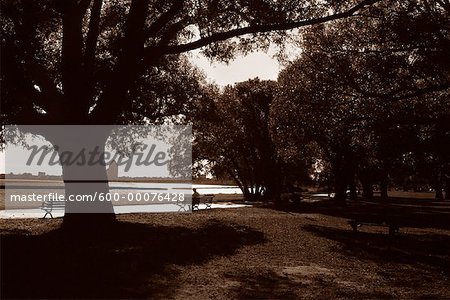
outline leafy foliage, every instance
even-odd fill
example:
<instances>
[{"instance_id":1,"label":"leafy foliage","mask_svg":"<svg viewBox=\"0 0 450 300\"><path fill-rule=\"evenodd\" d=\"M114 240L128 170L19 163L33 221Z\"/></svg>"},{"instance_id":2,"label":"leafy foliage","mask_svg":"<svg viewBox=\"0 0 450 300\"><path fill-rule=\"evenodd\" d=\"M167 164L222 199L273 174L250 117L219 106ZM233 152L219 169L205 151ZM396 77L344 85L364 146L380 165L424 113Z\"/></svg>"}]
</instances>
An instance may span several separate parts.
<instances>
[{"instance_id":1,"label":"leafy foliage","mask_svg":"<svg viewBox=\"0 0 450 300\"><path fill-rule=\"evenodd\" d=\"M329 162L335 179L334 184L338 199L343 199L348 185L354 190L356 174L369 191L375 182L379 182L385 191L389 177L406 164L408 155L414 153L416 167L427 165L436 175L429 175L428 178L440 178L429 183L441 191L446 172L448 161L450 131L448 127L449 111L450 66L448 62L449 22L449 6L447 2L409 1L385 1L367 10L367 17L340 20L332 23L309 28L303 32L303 52L300 58L279 75L280 92L274 103L272 124L281 139L295 141L298 147L314 143L320 146L322 158ZM402 173L402 179L406 178L408 173Z\"/></svg>"},{"instance_id":2,"label":"leafy foliage","mask_svg":"<svg viewBox=\"0 0 450 300\"><path fill-rule=\"evenodd\" d=\"M195 141L194 147L197 151L196 160L206 160L213 164L212 170L218 174L225 174L235 180L247 198L252 198L261 196L276 197L281 191L280 189L283 183L283 176L282 167L269 131L269 119L270 107L277 89L276 82L254 79L231 86L227 86L222 93L217 93L209 107L211 116L207 119L198 118L194 123Z\"/></svg>"},{"instance_id":3,"label":"leafy foliage","mask_svg":"<svg viewBox=\"0 0 450 300\"><path fill-rule=\"evenodd\" d=\"M142 122L145 117L154 120L162 116L182 113L195 85L196 73L179 55L184 52L203 47L203 52L209 56L224 60L229 59L237 52L247 52L259 47L267 46L269 37L285 35L286 30L349 16L377 1L372 0L348 1L338 7L331 1L289 1L285 3L277 1L227 1L213 0L203 1L185 0L181 1L141 0L47 0L36 2L24 0L2 0L2 39L1 43L2 83L2 124L109 124Z\"/></svg>"}]
</instances>

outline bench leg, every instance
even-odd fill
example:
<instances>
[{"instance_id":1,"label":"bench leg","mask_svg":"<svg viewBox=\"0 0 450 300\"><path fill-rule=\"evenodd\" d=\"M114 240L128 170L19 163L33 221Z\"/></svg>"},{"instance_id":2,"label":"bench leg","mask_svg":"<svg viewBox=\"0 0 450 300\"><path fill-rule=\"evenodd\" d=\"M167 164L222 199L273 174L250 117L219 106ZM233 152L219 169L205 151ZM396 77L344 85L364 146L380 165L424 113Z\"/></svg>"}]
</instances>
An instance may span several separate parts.
<instances>
[{"instance_id":1,"label":"bench leg","mask_svg":"<svg viewBox=\"0 0 450 300\"><path fill-rule=\"evenodd\" d=\"M51 211L45 211L45 213L43 217L43 219L46 219L46 216L49 215L50 215L50 216L53 220L53 217L51 213Z\"/></svg>"},{"instance_id":2,"label":"bench leg","mask_svg":"<svg viewBox=\"0 0 450 300\"><path fill-rule=\"evenodd\" d=\"M179 210L179 212L182 211L186 211L186 206L185 208L186 204L178 204L179 208L178 212Z\"/></svg>"}]
</instances>

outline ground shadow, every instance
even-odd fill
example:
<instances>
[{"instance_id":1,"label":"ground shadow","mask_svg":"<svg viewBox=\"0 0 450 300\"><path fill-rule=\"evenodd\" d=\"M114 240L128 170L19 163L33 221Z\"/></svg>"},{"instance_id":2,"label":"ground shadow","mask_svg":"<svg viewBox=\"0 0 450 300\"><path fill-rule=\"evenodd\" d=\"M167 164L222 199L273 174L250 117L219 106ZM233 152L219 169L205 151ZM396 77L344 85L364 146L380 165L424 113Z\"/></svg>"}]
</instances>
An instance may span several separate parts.
<instances>
[{"instance_id":1,"label":"ground shadow","mask_svg":"<svg viewBox=\"0 0 450 300\"><path fill-rule=\"evenodd\" d=\"M265 242L263 233L246 227L233 224L221 224L215 220L196 230L180 227L153 226L142 224L119 222L109 234L86 238L73 238L60 229L40 235L25 235L22 231L1 236L2 272L1 276L2 298L118 298L171 298L178 289L176 265L202 264L217 256L232 255L240 246Z\"/></svg>"},{"instance_id":2,"label":"ground shadow","mask_svg":"<svg viewBox=\"0 0 450 300\"><path fill-rule=\"evenodd\" d=\"M362 221L378 223L383 221L388 223L393 222L402 227L423 228L450 229L450 201L446 200L420 199L391 198L384 202L377 198L370 201L362 199L352 202L348 201L344 206L331 199L324 199L313 201L305 201L295 205L289 205L279 209L287 212L310 213L315 213L350 219L357 219Z\"/></svg>"},{"instance_id":3,"label":"ground shadow","mask_svg":"<svg viewBox=\"0 0 450 300\"><path fill-rule=\"evenodd\" d=\"M272 271L266 271L256 275L244 273L239 276L234 275L226 277L229 279L240 283L239 285L232 289L237 299L297 299L298 297L294 291L298 288L298 283L291 280Z\"/></svg>"},{"instance_id":4,"label":"ground shadow","mask_svg":"<svg viewBox=\"0 0 450 300\"><path fill-rule=\"evenodd\" d=\"M340 252L344 251L351 255L364 260L371 260L377 263L394 263L412 265L412 266L425 265L445 273L447 277L450 276L450 238L448 235L434 234L408 234L391 236L384 234L377 233L359 232L355 233L349 230L333 228L324 226L312 225L306 225L302 229L316 235L322 237L339 242L342 249L335 249Z\"/></svg>"},{"instance_id":5,"label":"ground shadow","mask_svg":"<svg viewBox=\"0 0 450 300\"><path fill-rule=\"evenodd\" d=\"M258 275L244 273L239 276L231 277L231 280L236 280L241 283L233 289L237 299L334 299L338 298L355 299L392 299L393 295L387 292L373 290L365 292L344 288L333 277L329 277L319 274L307 277L299 275L295 276L288 276L271 271L265 271Z\"/></svg>"}]
</instances>

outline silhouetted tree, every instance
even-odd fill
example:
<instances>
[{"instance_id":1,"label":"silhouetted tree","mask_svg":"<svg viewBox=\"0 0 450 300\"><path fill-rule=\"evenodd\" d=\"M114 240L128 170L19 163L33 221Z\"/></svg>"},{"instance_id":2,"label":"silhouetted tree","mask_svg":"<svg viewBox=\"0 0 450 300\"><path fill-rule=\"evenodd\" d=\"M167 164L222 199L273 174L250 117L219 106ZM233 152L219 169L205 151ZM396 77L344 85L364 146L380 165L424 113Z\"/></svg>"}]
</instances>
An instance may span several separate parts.
<instances>
[{"instance_id":1,"label":"silhouetted tree","mask_svg":"<svg viewBox=\"0 0 450 300\"><path fill-rule=\"evenodd\" d=\"M275 102L277 109L274 118L287 126L278 126L285 132L297 132L298 143L305 145L313 141L321 147L325 159L330 162L334 174L336 198L343 201L348 186L354 189L356 173L362 182L366 195L372 195L371 186L379 182L383 198L387 198L389 176L407 153L427 150L427 157L433 157L431 166L439 175L448 163L448 128L443 121L449 119L449 65L448 55L450 38L448 33L449 17L449 4L444 1L386 1L367 10L366 18L346 19L310 28L303 32L302 54L299 59L280 74L280 93ZM442 143L435 143L438 136Z\"/></svg>"},{"instance_id":2,"label":"silhouetted tree","mask_svg":"<svg viewBox=\"0 0 450 300\"><path fill-rule=\"evenodd\" d=\"M225 172L236 182L243 192L244 196L249 200L259 198L263 195L268 199L278 199L283 185L283 176L282 167L269 131L269 120L270 106L276 91L276 83L272 81L262 81L256 79L238 83L233 86L227 86L222 93L217 93L210 109L208 118L198 118L194 125L195 140L194 149L198 160L206 160L212 163L217 171Z\"/></svg>"},{"instance_id":3,"label":"silhouetted tree","mask_svg":"<svg viewBox=\"0 0 450 300\"><path fill-rule=\"evenodd\" d=\"M2 38L1 42L2 84L2 124L124 124L140 122L146 117L154 118L176 113L170 108L173 104L183 112L184 104L179 102L179 94L174 94L170 84L160 77L183 84L183 80L173 75L169 70L177 70L180 63L178 54L202 47L207 56L227 60L237 52L247 52L267 45L271 39L282 44L287 35L286 30L357 15L378 0L320 1L212 1L109 0L48 0L38 1L2 0ZM99 180L104 180L105 172L98 169ZM51 139L55 143L61 143L58 139ZM161 98L159 92L165 93Z\"/></svg>"}]
</instances>

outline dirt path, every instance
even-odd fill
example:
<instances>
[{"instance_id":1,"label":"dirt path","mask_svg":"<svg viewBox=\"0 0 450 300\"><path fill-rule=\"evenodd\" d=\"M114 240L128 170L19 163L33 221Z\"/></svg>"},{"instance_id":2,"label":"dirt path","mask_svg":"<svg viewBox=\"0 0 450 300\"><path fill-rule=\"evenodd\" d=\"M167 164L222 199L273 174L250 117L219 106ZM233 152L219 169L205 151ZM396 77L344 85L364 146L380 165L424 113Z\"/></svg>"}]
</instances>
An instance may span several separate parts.
<instances>
[{"instance_id":1,"label":"dirt path","mask_svg":"<svg viewBox=\"0 0 450 300\"><path fill-rule=\"evenodd\" d=\"M114 232L99 239L80 241L69 238L59 231L60 220L1 220L2 279L3 297L34 297L55 298L66 297L105 298L175 298L179 299L278 298L450 298L450 230L405 228L399 236L389 237L386 228L370 227L356 235L352 233L346 219L314 213L290 213L261 208L241 208L205 211L189 214L139 214L118 216L120 223ZM62 282L49 289L44 287L49 280Z\"/></svg>"}]
</instances>

